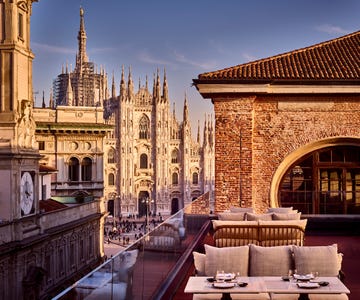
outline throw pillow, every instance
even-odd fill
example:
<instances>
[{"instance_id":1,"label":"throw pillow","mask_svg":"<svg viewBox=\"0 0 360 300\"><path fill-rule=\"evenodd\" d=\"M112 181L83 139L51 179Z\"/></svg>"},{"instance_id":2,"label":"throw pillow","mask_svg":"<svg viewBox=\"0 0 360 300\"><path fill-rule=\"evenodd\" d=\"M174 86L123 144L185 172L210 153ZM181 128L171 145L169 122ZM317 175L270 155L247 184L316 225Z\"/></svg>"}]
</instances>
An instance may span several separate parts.
<instances>
[{"instance_id":1,"label":"throw pillow","mask_svg":"<svg viewBox=\"0 0 360 300\"><path fill-rule=\"evenodd\" d=\"M216 229L220 226L224 226L240 225L244 227L248 226L252 226L254 227L258 225L258 222L256 221L232 221L224 220L226 221L220 220L212 220L213 229L215 230ZM256 229L257 231L257 228Z\"/></svg>"},{"instance_id":2,"label":"throw pillow","mask_svg":"<svg viewBox=\"0 0 360 300\"><path fill-rule=\"evenodd\" d=\"M261 214L247 213L246 214L246 220L251 221L260 221L258 220L271 221L272 219L272 213Z\"/></svg>"},{"instance_id":3,"label":"throw pillow","mask_svg":"<svg viewBox=\"0 0 360 300\"><path fill-rule=\"evenodd\" d=\"M272 208L268 208L267 213L292 213L293 211L293 207L270 207Z\"/></svg>"},{"instance_id":4,"label":"throw pillow","mask_svg":"<svg viewBox=\"0 0 360 300\"><path fill-rule=\"evenodd\" d=\"M255 245L251 243L250 248L250 255L249 272L250 276L280 276L287 275L289 270L293 269L292 250L292 246L287 246L265 247Z\"/></svg>"},{"instance_id":5,"label":"throw pillow","mask_svg":"<svg viewBox=\"0 0 360 300\"><path fill-rule=\"evenodd\" d=\"M274 221L275 220L300 220L301 214L302 213L273 213L272 217Z\"/></svg>"},{"instance_id":6,"label":"throw pillow","mask_svg":"<svg viewBox=\"0 0 360 300\"><path fill-rule=\"evenodd\" d=\"M215 276L218 269L227 273L239 273L240 276L248 276L249 250L249 246L229 247L218 248L205 244L205 251L206 255L205 264L205 270L206 276Z\"/></svg>"},{"instance_id":7,"label":"throw pillow","mask_svg":"<svg viewBox=\"0 0 360 300\"><path fill-rule=\"evenodd\" d=\"M338 276L339 270L339 262L337 248L337 244L326 246L294 246L293 249L295 264L296 271L300 274L308 274L311 272L318 272L319 276Z\"/></svg>"},{"instance_id":8,"label":"throw pillow","mask_svg":"<svg viewBox=\"0 0 360 300\"><path fill-rule=\"evenodd\" d=\"M196 272L197 275L201 276L205 276L205 262L206 256L205 254L194 251L193 250L194 264Z\"/></svg>"},{"instance_id":9,"label":"throw pillow","mask_svg":"<svg viewBox=\"0 0 360 300\"><path fill-rule=\"evenodd\" d=\"M218 216L219 220L239 221L243 221L245 219L245 215L244 211L242 214L241 212L237 213L233 213L229 212L229 213L224 212L222 213L218 213Z\"/></svg>"},{"instance_id":10,"label":"throw pillow","mask_svg":"<svg viewBox=\"0 0 360 300\"><path fill-rule=\"evenodd\" d=\"M251 207L230 207L230 212L235 212L233 213L242 212L247 212L254 213L254 209Z\"/></svg>"}]
</instances>

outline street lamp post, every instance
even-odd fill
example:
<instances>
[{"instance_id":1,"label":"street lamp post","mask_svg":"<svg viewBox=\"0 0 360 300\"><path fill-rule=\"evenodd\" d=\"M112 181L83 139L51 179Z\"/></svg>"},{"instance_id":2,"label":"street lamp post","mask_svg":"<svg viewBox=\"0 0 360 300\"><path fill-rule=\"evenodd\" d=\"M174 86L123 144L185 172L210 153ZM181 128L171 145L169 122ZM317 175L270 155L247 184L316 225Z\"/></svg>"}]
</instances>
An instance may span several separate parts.
<instances>
[{"instance_id":1,"label":"street lamp post","mask_svg":"<svg viewBox=\"0 0 360 300\"><path fill-rule=\"evenodd\" d=\"M149 199L149 197L145 197L147 198L144 198L142 202L145 203L146 207L146 217L145 215L146 220L146 224L145 233L148 233L149 229L149 217L148 219L149 215L150 207L151 203L155 202L154 201Z\"/></svg>"}]
</instances>

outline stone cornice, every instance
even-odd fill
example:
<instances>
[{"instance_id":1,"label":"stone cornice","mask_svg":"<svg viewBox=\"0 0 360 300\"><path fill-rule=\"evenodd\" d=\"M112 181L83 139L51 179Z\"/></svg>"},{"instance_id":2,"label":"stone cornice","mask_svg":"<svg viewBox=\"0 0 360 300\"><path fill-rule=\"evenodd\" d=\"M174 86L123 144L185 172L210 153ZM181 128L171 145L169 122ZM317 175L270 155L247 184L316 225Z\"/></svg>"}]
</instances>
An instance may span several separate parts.
<instances>
[{"instance_id":1,"label":"stone cornice","mask_svg":"<svg viewBox=\"0 0 360 300\"><path fill-rule=\"evenodd\" d=\"M360 94L360 85L292 85L276 84L276 85L268 83L266 84L237 84L233 83L228 84L200 83L196 85L196 86L201 95L206 98L212 98L217 95L230 94Z\"/></svg>"}]
</instances>

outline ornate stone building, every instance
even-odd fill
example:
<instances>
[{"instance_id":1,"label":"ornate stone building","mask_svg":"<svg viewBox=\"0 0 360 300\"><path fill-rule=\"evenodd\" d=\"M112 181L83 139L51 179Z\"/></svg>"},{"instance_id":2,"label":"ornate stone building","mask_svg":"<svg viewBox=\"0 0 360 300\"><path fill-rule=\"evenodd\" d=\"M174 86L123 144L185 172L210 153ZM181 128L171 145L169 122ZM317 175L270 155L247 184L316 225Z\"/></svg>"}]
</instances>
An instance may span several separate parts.
<instances>
[{"instance_id":1,"label":"ornate stone building","mask_svg":"<svg viewBox=\"0 0 360 300\"><path fill-rule=\"evenodd\" d=\"M194 82L201 95L212 100L214 104L216 124L215 132L216 140L215 151L216 179L215 211L221 211L233 205L254 207L258 211L263 211L269 206L292 206L304 213L315 214L358 214L360 210L360 67L360 31L312 46L267 58L208 73L200 74Z\"/></svg>"},{"instance_id":2,"label":"ornate stone building","mask_svg":"<svg viewBox=\"0 0 360 300\"><path fill-rule=\"evenodd\" d=\"M96 188L83 185L84 181L88 181L91 186L97 181L104 180L104 200L111 214L116 216L132 214L141 216L149 212L166 215L174 213L200 195L208 191L213 192L214 168L214 138L213 127L210 117L204 123L203 140L200 144L200 128L196 140L192 138L188 109L188 103L185 95L182 122L176 120L175 109L171 112L167 81L165 70L161 84L159 70L154 77L152 91L149 87L148 80L142 85L140 81L136 92L130 68L126 79L123 67L118 95L117 96L114 76L112 77L111 92L107 89L108 80L104 70L97 71L94 63L89 61L86 52L86 36L84 20L84 11L80 8L80 27L78 35L78 50L74 71L66 67L54 82L54 95L50 102L50 109L38 109L37 138L39 145L51 143L59 146L49 152L44 149L40 151L48 162L59 170L54 179L52 186L53 195L73 194L75 189L84 191L88 195L94 195ZM67 140L60 145L54 142L59 136L59 132L42 130L48 127L47 121L40 120L42 112L47 110L54 115L67 114L61 122L54 116L54 126L67 135ZM103 136L88 148L91 153L86 154L78 141L86 140L98 133ZM88 158L94 172L98 177L85 180L81 177L86 164L83 160ZM79 116L79 111L92 111L94 117L84 118ZM77 177L71 176L74 164L80 169ZM113 130L107 130L112 126Z\"/></svg>"},{"instance_id":3,"label":"ornate stone building","mask_svg":"<svg viewBox=\"0 0 360 300\"><path fill-rule=\"evenodd\" d=\"M59 205L57 210L48 210L42 200L41 186L48 180L43 178L48 171L53 172L52 168L39 168L40 154L36 144L36 114L33 108L32 67L33 54L30 48L30 17L34 0L19 1L15 0L0 0L0 83L0 179L0 299L47 299L56 292L60 285L68 286L71 280L87 272L102 259L102 246L100 220L102 216L98 202L92 201L77 204L72 207ZM52 112L46 117L53 118L59 117Z\"/></svg>"}]
</instances>

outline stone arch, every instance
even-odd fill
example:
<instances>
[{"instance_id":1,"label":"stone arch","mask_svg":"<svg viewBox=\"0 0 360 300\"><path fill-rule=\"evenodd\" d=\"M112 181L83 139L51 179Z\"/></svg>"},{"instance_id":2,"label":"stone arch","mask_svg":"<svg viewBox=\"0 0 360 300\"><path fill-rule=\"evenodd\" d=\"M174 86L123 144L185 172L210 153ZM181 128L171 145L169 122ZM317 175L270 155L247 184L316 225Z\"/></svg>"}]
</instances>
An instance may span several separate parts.
<instances>
[{"instance_id":1,"label":"stone arch","mask_svg":"<svg viewBox=\"0 0 360 300\"><path fill-rule=\"evenodd\" d=\"M287 171L289 167L301 158L310 153L317 150L328 147L341 146L359 146L360 142L360 138L346 137L332 137L328 138L309 143L295 150L285 157L281 163L278 166L274 173L270 186L270 206L275 207L279 206L278 191L283 177Z\"/></svg>"}]
</instances>

